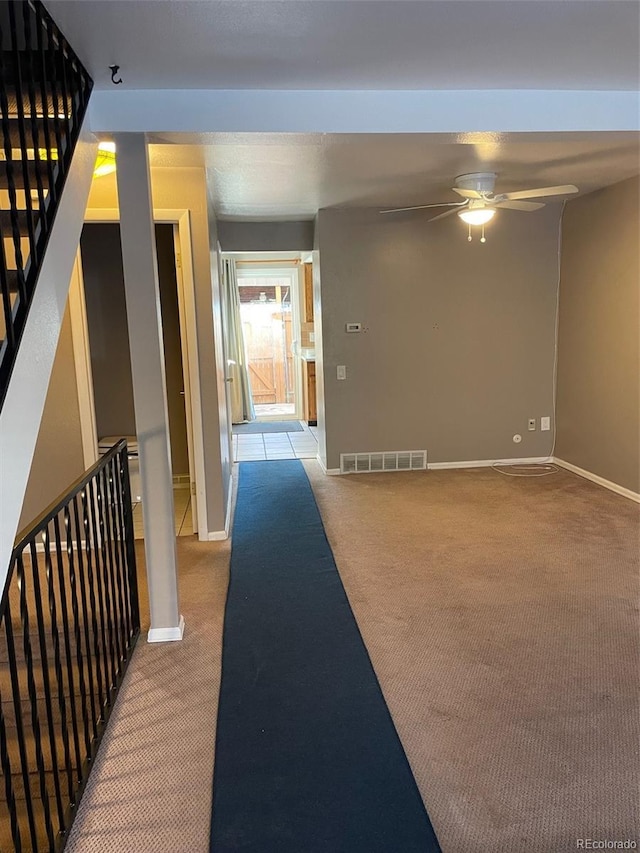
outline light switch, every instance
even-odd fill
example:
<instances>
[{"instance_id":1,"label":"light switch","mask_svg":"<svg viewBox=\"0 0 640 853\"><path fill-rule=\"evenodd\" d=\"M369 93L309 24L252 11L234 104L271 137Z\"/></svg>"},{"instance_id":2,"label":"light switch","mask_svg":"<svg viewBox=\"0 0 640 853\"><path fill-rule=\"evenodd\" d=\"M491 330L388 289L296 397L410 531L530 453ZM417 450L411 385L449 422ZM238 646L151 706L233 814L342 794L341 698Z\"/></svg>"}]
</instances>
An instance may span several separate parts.
<instances>
[{"instance_id":1,"label":"light switch","mask_svg":"<svg viewBox=\"0 0 640 853\"><path fill-rule=\"evenodd\" d=\"M345 380L346 378L346 366L344 365L338 365L337 368L337 379L340 380Z\"/></svg>"}]
</instances>

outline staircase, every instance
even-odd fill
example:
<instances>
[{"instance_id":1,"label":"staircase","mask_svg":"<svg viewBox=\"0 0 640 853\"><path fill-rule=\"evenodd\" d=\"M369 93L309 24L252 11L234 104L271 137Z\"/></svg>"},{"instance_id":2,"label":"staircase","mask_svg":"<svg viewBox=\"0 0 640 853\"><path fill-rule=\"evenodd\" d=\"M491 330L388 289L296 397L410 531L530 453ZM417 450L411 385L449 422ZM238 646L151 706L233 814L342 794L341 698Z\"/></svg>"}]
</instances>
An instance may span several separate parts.
<instances>
[{"instance_id":1,"label":"staircase","mask_svg":"<svg viewBox=\"0 0 640 853\"><path fill-rule=\"evenodd\" d=\"M2 137L0 156L0 409L5 398L17 352L37 282L38 275L84 116L93 82L39 0L0 0L0 130Z\"/></svg>"},{"instance_id":2,"label":"staircase","mask_svg":"<svg viewBox=\"0 0 640 853\"><path fill-rule=\"evenodd\" d=\"M0 601L0 818L0 851L59 853L63 849L107 722L139 634L140 624L127 444L123 438L21 535L13 551L7 583Z\"/></svg>"},{"instance_id":3,"label":"staircase","mask_svg":"<svg viewBox=\"0 0 640 853\"><path fill-rule=\"evenodd\" d=\"M0 851L61 851L137 633L137 595L130 585L135 573L132 524L123 500L129 489L125 447L116 449L79 485L75 485L56 509L36 520L11 551L54 353L71 263L77 245L93 161L86 140L77 148L93 82L40 0L0 0L0 428L2 460L2 550L0 577L9 571L0 591Z\"/></svg>"}]
</instances>

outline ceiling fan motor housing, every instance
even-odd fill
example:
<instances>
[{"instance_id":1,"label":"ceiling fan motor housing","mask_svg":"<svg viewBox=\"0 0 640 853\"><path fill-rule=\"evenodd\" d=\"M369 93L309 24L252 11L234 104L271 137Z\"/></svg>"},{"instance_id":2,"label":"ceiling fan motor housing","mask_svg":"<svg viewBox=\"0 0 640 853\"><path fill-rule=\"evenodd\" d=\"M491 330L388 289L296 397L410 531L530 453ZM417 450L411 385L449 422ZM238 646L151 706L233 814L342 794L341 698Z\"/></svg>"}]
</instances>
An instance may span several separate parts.
<instances>
[{"instance_id":1,"label":"ceiling fan motor housing","mask_svg":"<svg viewBox=\"0 0 640 853\"><path fill-rule=\"evenodd\" d=\"M458 176L455 180L455 186L462 189L474 190L483 195L492 194L494 190L495 182L497 175L492 172L484 172L482 173L471 173Z\"/></svg>"}]
</instances>

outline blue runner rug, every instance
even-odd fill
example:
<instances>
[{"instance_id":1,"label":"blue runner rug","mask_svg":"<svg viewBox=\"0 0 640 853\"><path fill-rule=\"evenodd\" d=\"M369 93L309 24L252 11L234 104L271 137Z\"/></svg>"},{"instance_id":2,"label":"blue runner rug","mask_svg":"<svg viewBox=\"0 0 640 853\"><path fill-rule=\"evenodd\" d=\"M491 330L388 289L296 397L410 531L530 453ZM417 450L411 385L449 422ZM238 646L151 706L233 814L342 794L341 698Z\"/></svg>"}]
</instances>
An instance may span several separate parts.
<instances>
[{"instance_id":1,"label":"blue runner rug","mask_svg":"<svg viewBox=\"0 0 640 853\"><path fill-rule=\"evenodd\" d=\"M221 687L217 729L211 838L211 853L238 851L257 853L432 853L440 849L339 577L309 481L299 460L241 463L232 542L231 571L224 626Z\"/></svg>"}]
</instances>

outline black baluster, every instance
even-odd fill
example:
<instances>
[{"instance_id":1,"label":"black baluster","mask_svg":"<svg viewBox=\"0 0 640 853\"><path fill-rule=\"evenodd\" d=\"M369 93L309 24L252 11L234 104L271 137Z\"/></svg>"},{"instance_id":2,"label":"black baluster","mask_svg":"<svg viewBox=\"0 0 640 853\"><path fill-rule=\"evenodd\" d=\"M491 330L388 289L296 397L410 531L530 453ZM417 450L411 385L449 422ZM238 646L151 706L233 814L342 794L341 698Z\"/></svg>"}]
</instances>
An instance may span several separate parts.
<instances>
[{"instance_id":1,"label":"black baluster","mask_svg":"<svg viewBox=\"0 0 640 853\"><path fill-rule=\"evenodd\" d=\"M71 637L69 627L69 622L63 555L58 514L53 519L59 592L65 645L65 659L69 686L73 736L76 761L76 770L75 785L79 785L82 773L82 758L76 701L75 682L71 652Z\"/></svg>"},{"instance_id":2,"label":"black baluster","mask_svg":"<svg viewBox=\"0 0 640 853\"><path fill-rule=\"evenodd\" d=\"M114 635L114 624L109 581L108 577L106 533L105 517L106 511L100 483L100 472L97 472L95 479L100 540L103 589L105 600L105 608L107 619L111 672L111 685L113 690L117 682L117 674Z\"/></svg>"},{"instance_id":3,"label":"black baluster","mask_svg":"<svg viewBox=\"0 0 640 853\"><path fill-rule=\"evenodd\" d=\"M29 245L30 269L33 269L33 265L38 263L38 254L35 236L35 227L30 187L29 163L27 153L29 147L26 136L26 125L24 111L24 98L21 54L18 43L17 28L14 0L8 3L10 26L12 36L12 50L16 73L15 83L18 130L21 152L21 158L27 227ZM12 202L12 225L14 242L20 243L20 231L17 205ZM32 276L30 276L30 284L33 285Z\"/></svg>"},{"instance_id":4,"label":"black baluster","mask_svg":"<svg viewBox=\"0 0 640 853\"><path fill-rule=\"evenodd\" d=\"M31 21L32 13L29 3L23 3L23 14L25 37L27 47L26 54L26 64L28 91L31 119L31 125L34 148L34 167L41 227L40 239L42 239L42 233L45 229L45 198L40 155L40 143L37 110L37 100L34 82L33 53Z\"/></svg>"},{"instance_id":5,"label":"black baluster","mask_svg":"<svg viewBox=\"0 0 640 853\"><path fill-rule=\"evenodd\" d=\"M104 498L107 564L108 570L108 580L110 584L110 590L114 628L115 651L117 656L116 678L120 675L122 670L122 662L121 641L119 627L120 620L117 589L115 581L115 571L113 550L114 546L111 525L110 510L111 510L107 468L105 464L100 473L100 477Z\"/></svg>"},{"instance_id":6,"label":"black baluster","mask_svg":"<svg viewBox=\"0 0 640 853\"><path fill-rule=\"evenodd\" d=\"M88 702L84 671L84 664L82 650L81 630L78 600L77 580L74 563L69 553L70 549L67 537L67 556L69 568L70 590L72 609L74 639L76 646L76 655L81 703L85 748L85 755L91 755L91 736L89 732L89 723L87 707ZM68 537L68 507L64 507L65 536Z\"/></svg>"},{"instance_id":7,"label":"black baluster","mask_svg":"<svg viewBox=\"0 0 640 853\"><path fill-rule=\"evenodd\" d=\"M75 792L75 781L73 772L69 737L67 711L65 695L65 687L61 660L57 613L57 608L54 584L54 574L51 556L51 549L49 525L47 524L43 531L43 541L49 610L53 643L55 672L58 690L58 701L61 719L61 728L65 765L67 776L67 786L69 801L73 803Z\"/></svg>"},{"instance_id":8,"label":"black baluster","mask_svg":"<svg viewBox=\"0 0 640 853\"><path fill-rule=\"evenodd\" d=\"M116 505L118 529L118 539L120 550L121 562L120 579L122 587L122 593L127 643L127 649L129 648L133 631L131 619L130 593L128 579L126 533L124 511L124 501L122 483L122 451L119 451L114 458L113 463L114 477L114 489L116 497Z\"/></svg>"},{"instance_id":9,"label":"black baluster","mask_svg":"<svg viewBox=\"0 0 640 853\"><path fill-rule=\"evenodd\" d=\"M17 274L17 286L23 306L27 304L27 294L17 212L17 197L15 179L15 169L13 159L13 153L11 141L11 130L9 116L9 108L5 86L0 85L0 111L2 115L2 122L5 158L4 164L7 176L7 184L10 206L10 214ZM6 54L4 46L4 34L0 27L0 78L5 78L6 72L4 58ZM15 30L11 30L11 41L12 49L16 39Z\"/></svg>"},{"instance_id":10,"label":"black baluster","mask_svg":"<svg viewBox=\"0 0 640 853\"><path fill-rule=\"evenodd\" d=\"M100 661L100 644L98 632L93 574L89 547L86 539L83 546L82 532L77 502L77 495L75 495L72 502L73 506L75 528L76 534L78 567L82 577L88 579L89 595L89 608L91 616L91 625L93 640L93 653L97 682L97 688L100 712L96 718L96 722L103 717L104 700L103 685L103 680ZM87 560L83 559L86 554Z\"/></svg>"},{"instance_id":11,"label":"black baluster","mask_svg":"<svg viewBox=\"0 0 640 853\"><path fill-rule=\"evenodd\" d=\"M71 588L71 607L73 614L73 626L76 645L76 655L80 672L80 694L82 698L82 717L84 725L85 757L91 755L92 747L92 737L89 731L95 716L90 712L94 704L93 687L89 657L91 653L90 649L86 649L86 656L82 652L82 617L80 613L80 598L82 593L79 589L79 580L73 555L73 544L71 540L71 528L68 504L62 511L67 549L67 562L69 566L69 577ZM86 692L88 680L90 695ZM85 682L85 669L87 678Z\"/></svg>"},{"instance_id":12,"label":"black baluster","mask_svg":"<svg viewBox=\"0 0 640 853\"><path fill-rule=\"evenodd\" d=\"M8 595L5 602L4 620L7 645L7 651L12 691L13 702L23 785L25 794L25 801L30 838L33 849L38 850L37 834L30 780L30 771L26 748L26 742L22 709L22 700L16 660L16 651L13 630L12 614ZM12 569L15 565L15 558L12 558ZM11 569L8 577L12 578Z\"/></svg>"},{"instance_id":13,"label":"black baluster","mask_svg":"<svg viewBox=\"0 0 640 853\"><path fill-rule=\"evenodd\" d=\"M46 771L42 746L42 738L37 706L37 691L34 676L33 656L30 639L30 626L26 591L27 586L22 554L17 556L16 570L18 583L20 591L20 611L23 639L23 647L27 670L27 683L31 709L31 724L34 737L36 764L38 772L40 795L43 807L46 833L52 850L54 846L54 833L49 802L49 796L46 784Z\"/></svg>"},{"instance_id":14,"label":"black baluster","mask_svg":"<svg viewBox=\"0 0 640 853\"><path fill-rule=\"evenodd\" d=\"M121 553L118 533L114 471L115 457L111 457L105 469L105 475L110 512L111 532L111 537L113 557L112 563L113 567L114 592L118 607L118 617L117 626L120 639L121 659L126 661L128 639L126 635L126 628L124 610L124 602L121 578Z\"/></svg>"},{"instance_id":15,"label":"black baluster","mask_svg":"<svg viewBox=\"0 0 640 853\"><path fill-rule=\"evenodd\" d=\"M53 123L57 149L58 166L59 170L58 178L61 182L60 187L62 186L62 175L66 173L68 165L67 156L67 152L63 148L63 144L62 133L59 114L60 110L57 81L57 53L52 19L47 15L46 23L46 27L48 42L48 49L47 53L49 61L51 89L51 98L53 109Z\"/></svg>"},{"instance_id":16,"label":"black baluster","mask_svg":"<svg viewBox=\"0 0 640 853\"><path fill-rule=\"evenodd\" d=\"M138 633L140 626L140 618L136 562L132 499L127 447L121 453L121 464L123 495L123 506L125 517L125 531L127 550L127 558L128 582L134 632Z\"/></svg>"},{"instance_id":17,"label":"black baluster","mask_svg":"<svg viewBox=\"0 0 640 853\"><path fill-rule=\"evenodd\" d=\"M42 113L43 117L43 133L45 141L46 157L49 185L49 203L47 207L47 222L50 226L58 195L52 155L52 148L49 121L49 99L47 89L47 72L46 53L44 43L44 37L45 27L43 19L43 7L39 2L36 6L36 25L38 56L40 65Z\"/></svg>"},{"instance_id":18,"label":"black baluster","mask_svg":"<svg viewBox=\"0 0 640 853\"><path fill-rule=\"evenodd\" d=\"M49 746L52 763L52 771L55 799L57 808L59 832L64 830L65 821L64 808L61 789L57 750L56 729L53 716L52 698L44 618L37 552L35 539L31 540L30 547L32 576L41 663L46 715L49 737Z\"/></svg>"},{"instance_id":19,"label":"black baluster","mask_svg":"<svg viewBox=\"0 0 640 853\"><path fill-rule=\"evenodd\" d=\"M61 64L62 75L61 80L61 96L64 109L63 131L65 138L65 146L69 161L72 155L71 120L71 112L68 98L67 59L64 47L65 43L63 37L58 32L58 45ZM73 130L77 133L75 126Z\"/></svg>"},{"instance_id":20,"label":"black baluster","mask_svg":"<svg viewBox=\"0 0 640 853\"><path fill-rule=\"evenodd\" d=\"M92 656L89 631L89 620L87 604L86 587L85 579L79 564L77 566L74 554L74 547L69 504L64 507L63 513L67 543L67 551L70 568L70 575L74 580L76 588L76 596L79 590L82 613L82 626L86 653L84 658L89 692L89 706L91 726L93 733L93 740L97 739L97 718L95 690L94 684ZM92 755L92 749L88 748L88 756Z\"/></svg>"},{"instance_id":21,"label":"black baluster","mask_svg":"<svg viewBox=\"0 0 640 853\"><path fill-rule=\"evenodd\" d=\"M100 618L100 625L102 644L102 653L104 662L105 686L105 701L109 708L111 704L111 693L114 683L110 678L109 669L110 661L107 640L107 633L109 629L109 616L106 607L102 578L100 558L100 536L96 519L97 503L95 492L95 476L87 485L85 490L86 496L83 500L83 509L85 516L85 529L89 530L89 523L93 545L93 553L95 569L95 580L98 593L98 602Z\"/></svg>"},{"instance_id":22,"label":"black baluster","mask_svg":"<svg viewBox=\"0 0 640 853\"><path fill-rule=\"evenodd\" d=\"M0 694L0 762L3 774L5 786L5 797L10 819L11 833L16 853L21 853L22 845L13 786L13 773L9 756L7 739L3 709L3 699Z\"/></svg>"},{"instance_id":23,"label":"black baluster","mask_svg":"<svg viewBox=\"0 0 640 853\"><path fill-rule=\"evenodd\" d=\"M0 287L2 295L2 302L5 321L5 339L7 343L8 350L5 354L5 358L10 357L14 351L16 346L16 341L11 302L11 293L7 271L7 267L4 243L4 236L0 223Z\"/></svg>"}]
</instances>

